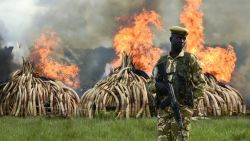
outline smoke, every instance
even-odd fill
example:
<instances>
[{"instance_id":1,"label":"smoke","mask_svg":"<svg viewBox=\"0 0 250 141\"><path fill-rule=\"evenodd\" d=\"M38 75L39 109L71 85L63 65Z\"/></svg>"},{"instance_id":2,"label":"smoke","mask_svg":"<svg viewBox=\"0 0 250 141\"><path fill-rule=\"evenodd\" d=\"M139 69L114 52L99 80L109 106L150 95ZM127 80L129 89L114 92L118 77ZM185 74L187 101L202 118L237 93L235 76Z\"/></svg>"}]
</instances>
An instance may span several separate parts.
<instances>
[{"instance_id":1,"label":"smoke","mask_svg":"<svg viewBox=\"0 0 250 141\"><path fill-rule=\"evenodd\" d=\"M20 1L12 0L1 0L0 3L0 25L2 26L1 21L6 29L3 33L1 30L1 33L5 35L2 35L5 37L6 43L11 42L18 42L22 41L23 42L21 43L26 42L26 31L29 31L30 26L33 24L32 19L34 14L36 14L37 9L38 8L34 5L33 0L24 0Z\"/></svg>"},{"instance_id":2,"label":"smoke","mask_svg":"<svg viewBox=\"0 0 250 141\"><path fill-rule=\"evenodd\" d=\"M4 44L4 38L7 38L2 35L6 35L7 33L7 31L3 22L0 20L0 46L1 48Z\"/></svg>"},{"instance_id":3,"label":"smoke","mask_svg":"<svg viewBox=\"0 0 250 141\"><path fill-rule=\"evenodd\" d=\"M232 79L230 84L234 87L239 90L245 99L248 108L250 108L250 79L249 75L250 67L250 42L248 38L250 37L250 25L248 24L250 21L247 14L245 14L249 12L250 2L247 0L236 1L232 0L223 0L219 2L215 0L211 0L207 1L204 1L202 8L204 15L205 32L206 40L207 44L215 45L228 44L232 44L236 53L237 57L236 67L234 73L233 71Z\"/></svg>"},{"instance_id":4,"label":"smoke","mask_svg":"<svg viewBox=\"0 0 250 141\"><path fill-rule=\"evenodd\" d=\"M233 43L238 59L236 64L236 68L232 76L231 85L233 86L240 91L245 99L248 109L250 106L250 78L249 74L250 70L250 55L249 57L250 51L250 44L246 42L240 43L242 44Z\"/></svg>"},{"instance_id":5,"label":"smoke","mask_svg":"<svg viewBox=\"0 0 250 141\"><path fill-rule=\"evenodd\" d=\"M0 83L5 82L8 80L9 76L17 67L17 65L16 64L12 62L13 57L11 53L11 52L13 48L14 47L7 47L3 48L0 48L0 75L1 73L0 78Z\"/></svg>"},{"instance_id":6,"label":"smoke","mask_svg":"<svg viewBox=\"0 0 250 141\"><path fill-rule=\"evenodd\" d=\"M0 47L2 47L4 42L3 43L3 38L0 33Z\"/></svg>"},{"instance_id":7,"label":"smoke","mask_svg":"<svg viewBox=\"0 0 250 141\"><path fill-rule=\"evenodd\" d=\"M169 33L168 29L170 26L179 24L179 16L185 0L178 0L174 1L170 0L139 0L135 1L131 0L122 1L118 0L79 0L75 1L61 0L24 0L20 1L10 0L1 0L0 4L0 21L3 21L7 29L8 33L6 40L14 43L19 42L24 45L30 46L34 40L42 32L49 30L55 31L66 45L70 48L95 48L101 46L108 46L112 47L112 43L113 37L118 28L116 17L131 15L138 11L142 10L143 8L155 10L161 14L166 31L157 33L155 43L158 46L163 43L169 43ZM234 41L238 43L242 43L242 41L247 40L250 35L250 28L248 14L248 7L250 7L250 2L247 0L241 0L240 2L233 0L223 0L219 1L213 0L203 1L202 10L204 13L204 20L206 40L206 44L224 44Z\"/></svg>"},{"instance_id":8,"label":"smoke","mask_svg":"<svg viewBox=\"0 0 250 141\"><path fill-rule=\"evenodd\" d=\"M55 0L49 1L41 1L36 2L36 5L45 11L39 12L33 17L33 21L32 30L28 33L31 38L38 34L47 30L52 30L58 33L58 34L62 39L63 42L72 48L95 48L101 46L112 46L112 41L114 34L118 28L116 24L116 18L120 16L126 16L136 12L136 11L141 10L144 4L144 0L139 0L135 1L131 0L124 1L114 0L90 0L92 1L86 0L70 1L66 0L56 1Z\"/></svg>"},{"instance_id":9,"label":"smoke","mask_svg":"<svg viewBox=\"0 0 250 141\"><path fill-rule=\"evenodd\" d=\"M3 47L4 42L4 38L3 38L0 33L0 75L1 73L0 78L0 83L3 83L7 81L10 74L12 72L17 68L17 66L14 62L13 64L13 55L11 54L13 49L13 47Z\"/></svg>"},{"instance_id":10,"label":"smoke","mask_svg":"<svg viewBox=\"0 0 250 141\"><path fill-rule=\"evenodd\" d=\"M250 25L248 24L250 20L247 13L249 13L250 1L246 0L234 1L236 0L221 0L218 4L217 2L219 1L214 0L210 0L208 1L204 1L202 8L203 12L204 10L205 24L206 41L207 43L218 44L225 43L236 42L240 44L247 40L249 44L250 30Z\"/></svg>"},{"instance_id":11,"label":"smoke","mask_svg":"<svg viewBox=\"0 0 250 141\"><path fill-rule=\"evenodd\" d=\"M77 58L82 61L77 62L77 65L81 68L80 71L80 75L81 87L82 91L81 94L83 94L83 92L92 87L97 81L101 79L103 74L105 71L105 69L106 63L111 62L115 57L115 53L113 49L109 47L110 48L102 47L97 47L99 48L91 49L76 49L78 48L73 49L73 52L77 52L82 55ZM64 53L72 59L71 52L66 52Z\"/></svg>"},{"instance_id":12,"label":"smoke","mask_svg":"<svg viewBox=\"0 0 250 141\"><path fill-rule=\"evenodd\" d=\"M12 52L13 56L12 58L14 63L21 64L22 62L22 57L24 57L28 55L29 54L29 50L30 42L27 41L31 40L27 38L27 31L32 30L30 28L33 23L32 20L34 14L36 13L37 9L32 0L24 0L20 1L12 0L1 0L0 3L0 33L4 39L4 42L2 42L2 46L12 46L14 47Z\"/></svg>"}]
</instances>

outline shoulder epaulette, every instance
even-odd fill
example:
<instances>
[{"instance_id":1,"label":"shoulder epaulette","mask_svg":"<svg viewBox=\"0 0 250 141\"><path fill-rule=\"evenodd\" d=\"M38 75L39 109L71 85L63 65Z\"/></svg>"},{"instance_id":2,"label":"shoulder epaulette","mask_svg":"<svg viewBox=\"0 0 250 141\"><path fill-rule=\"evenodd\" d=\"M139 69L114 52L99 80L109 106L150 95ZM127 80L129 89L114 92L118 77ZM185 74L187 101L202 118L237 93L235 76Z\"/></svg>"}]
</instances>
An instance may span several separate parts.
<instances>
[{"instance_id":1,"label":"shoulder epaulette","mask_svg":"<svg viewBox=\"0 0 250 141\"><path fill-rule=\"evenodd\" d=\"M184 56L190 58L192 57L192 54L188 52L184 52Z\"/></svg>"},{"instance_id":2,"label":"shoulder epaulette","mask_svg":"<svg viewBox=\"0 0 250 141\"><path fill-rule=\"evenodd\" d=\"M195 62L197 60L198 60L196 56L193 54L188 52L184 52L184 63L189 64Z\"/></svg>"}]
</instances>

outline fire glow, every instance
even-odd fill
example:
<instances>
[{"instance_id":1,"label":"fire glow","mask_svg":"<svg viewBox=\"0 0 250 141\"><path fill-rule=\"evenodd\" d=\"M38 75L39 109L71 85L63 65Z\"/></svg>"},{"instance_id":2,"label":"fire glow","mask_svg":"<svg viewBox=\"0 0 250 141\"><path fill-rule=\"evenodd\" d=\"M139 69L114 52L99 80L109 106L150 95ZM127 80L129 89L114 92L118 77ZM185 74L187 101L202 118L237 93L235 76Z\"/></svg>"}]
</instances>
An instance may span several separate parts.
<instances>
[{"instance_id":1,"label":"fire glow","mask_svg":"<svg viewBox=\"0 0 250 141\"><path fill-rule=\"evenodd\" d=\"M61 81L67 85L72 87L75 88L79 88L80 86L79 74L79 70L78 66L74 65L69 65L61 64L52 59L50 56L54 54L56 52L52 52L56 49L59 49L61 54L63 54L62 48L59 47L60 40L56 35L56 33L52 32L48 32L41 34L41 36L35 41L33 50L32 51L30 57L31 62L33 62L35 68L35 72L39 74L40 76L47 77L52 79Z\"/></svg>"},{"instance_id":2,"label":"fire glow","mask_svg":"<svg viewBox=\"0 0 250 141\"><path fill-rule=\"evenodd\" d=\"M162 23L160 19L160 17L156 12L143 10L140 14L134 16L132 22L133 23L129 23L130 25L125 27L121 27L117 34L115 35L114 40L114 48L118 57L119 58L113 61L113 65L115 68L121 65L121 56L123 52L132 56L135 68L145 71L146 73L150 75L154 66L160 57L161 52L163 51L159 48L153 47L153 41L154 35L150 28L151 25L155 26L158 30L162 30Z\"/></svg>"},{"instance_id":3,"label":"fire glow","mask_svg":"<svg viewBox=\"0 0 250 141\"><path fill-rule=\"evenodd\" d=\"M203 22L203 14L200 9L201 4L203 0L186 0L186 3L180 17L180 20L185 26L189 31L189 34L187 38L187 46L186 51L190 52L196 55L200 61L202 66L203 72L207 72L213 75L220 81L229 82L231 78L231 75L235 67L236 57L236 55L234 51L232 46L230 45L225 49L218 46L216 47L205 47L204 44L204 36L203 29L204 31Z\"/></svg>"}]
</instances>

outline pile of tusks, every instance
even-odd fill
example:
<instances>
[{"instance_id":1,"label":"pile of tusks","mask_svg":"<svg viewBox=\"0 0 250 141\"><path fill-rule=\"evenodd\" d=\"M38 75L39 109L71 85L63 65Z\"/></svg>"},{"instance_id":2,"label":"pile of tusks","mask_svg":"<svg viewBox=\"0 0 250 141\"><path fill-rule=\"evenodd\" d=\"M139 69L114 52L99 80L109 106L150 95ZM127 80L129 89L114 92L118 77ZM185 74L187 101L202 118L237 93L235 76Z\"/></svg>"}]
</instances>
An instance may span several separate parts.
<instances>
[{"instance_id":1,"label":"pile of tusks","mask_svg":"<svg viewBox=\"0 0 250 141\"><path fill-rule=\"evenodd\" d=\"M3 86L1 87L0 92L1 93L0 98L0 115L25 116L37 116L50 115L68 117L79 115L78 107L80 100L76 92L62 83L58 81L46 80L41 79L38 75L34 73L31 63L23 60L23 65L21 69L14 72L11 75L8 82Z\"/></svg>"},{"instance_id":2,"label":"pile of tusks","mask_svg":"<svg viewBox=\"0 0 250 141\"><path fill-rule=\"evenodd\" d=\"M132 71L133 67L131 59L127 55L123 55L122 60L122 64L119 68L115 69L111 75L105 79L100 81L92 88L85 92L81 98L81 103L82 115L91 118L95 117L98 113L104 113L113 112L112 116L117 118L144 117L151 117L151 113L154 109L153 104L153 95L149 94L146 89L146 79L138 75Z\"/></svg>"},{"instance_id":3,"label":"pile of tusks","mask_svg":"<svg viewBox=\"0 0 250 141\"><path fill-rule=\"evenodd\" d=\"M238 115L245 114L246 112L246 106L244 102L244 100L240 93L236 89L229 85L221 82L217 81L215 77L214 77L210 74L205 74L206 84L206 89L205 91L204 98L198 101L198 105L195 109L194 115L199 116L213 116L234 115Z\"/></svg>"}]
</instances>

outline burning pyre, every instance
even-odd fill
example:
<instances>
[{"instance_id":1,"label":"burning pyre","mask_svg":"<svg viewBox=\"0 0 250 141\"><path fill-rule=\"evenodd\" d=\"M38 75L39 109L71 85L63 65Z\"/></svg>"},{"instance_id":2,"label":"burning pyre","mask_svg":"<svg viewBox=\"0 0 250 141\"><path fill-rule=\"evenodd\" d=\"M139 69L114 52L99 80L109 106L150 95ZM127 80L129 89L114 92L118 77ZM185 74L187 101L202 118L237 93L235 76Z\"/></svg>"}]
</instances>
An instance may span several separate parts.
<instances>
[{"instance_id":1,"label":"burning pyre","mask_svg":"<svg viewBox=\"0 0 250 141\"><path fill-rule=\"evenodd\" d=\"M157 13L153 11L147 11L143 10L140 14L134 16L133 19L125 19L128 21L134 21L126 27L122 27L114 37L114 48L117 54L118 58L114 60L112 65L116 68L112 74L106 79L99 82L91 89L84 93L83 97L81 98L81 102L83 114L92 118L94 114L101 112L107 113L105 112L109 110L114 111L116 118L127 117L151 117L153 110L154 112L153 103L153 95L148 93L146 89L146 79L133 72L133 69L142 70L148 74L151 74L153 67L159 58L162 51L158 48L153 48L153 34L149 26L149 25L153 25L160 29L162 28L161 22ZM129 54L129 58L126 54Z\"/></svg>"},{"instance_id":2,"label":"burning pyre","mask_svg":"<svg viewBox=\"0 0 250 141\"><path fill-rule=\"evenodd\" d=\"M56 61L54 58L58 56L64 57L64 53L62 47L60 47L60 39L55 32L44 32L46 33L42 33L40 37L35 41L34 46L32 50L29 58L34 65L34 68L37 73L41 76L45 76L52 79L61 81L65 84L73 88L79 88L80 86L79 73L80 70L78 66L73 64L68 65Z\"/></svg>"},{"instance_id":3,"label":"burning pyre","mask_svg":"<svg viewBox=\"0 0 250 141\"><path fill-rule=\"evenodd\" d=\"M186 51L195 54L201 62L203 72L206 73L206 87L205 98L200 101L199 102L196 110L195 115L214 116L226 115L230 115L245 114L246 107L243 99L239 92L224 82L229 82L231 78L231 75L235 67L236 55L231 44L226 49L218 46L214 48L210 47L205 47L204 42L204 36L203 29L204 31L203 22L203 14L200 8L202 0L185 0L185 4L182 12L180 17L180 21L189 29L189 34L187 38L187 44Z\"/></svg>"},{"instance_id":4,"label":"burning pyre","mask_svg":"<svg viewBox=\"0 0 250 141\"><path fill-rule=\"evenodd\" d=\"M117 118L121 118L126 117L126 118L133 117L151 117L151 113L150 109L153 110L153 96L147 92L146 85L146 79L143 77L133 72L134 68L132 64L132 60L128 56L124 54L122 64L119 68L115 69L110 76L106 79L100 81L91 89L84 93L81 99L81 106L82 114L91 118L93 118L95 114L102 113L106 113L110 111L114 112L114 116Z\"/></svg>"},{"instance_id":5,"label":"burning pyre","mask_svg":"<svg viewBox=\"0 0 250 141\"><path fill-rule=\"evenodd\" d=\"M206 90L204 95L204 99L200 100L196 106L195 110L194 115L199 116L215 116L232 115L236 115L245 114L246 112L246 106L244 102L244 100L239 92L235 89L229 85L218 81L217 80L213 75L207 73L205 74L206 84Z\"/></svg>"},{"instance_id":6,"label":"burning pyre","mask_svg":"<svg viewBox=\"0 0 250 141\"><path fill-rule=\"evenodd\" d=\"M39 77L33 70L31 63L27 61L23 61L23 66L21 69L16 71L11 75L9 80L1 90L0 107L0 115L27 116L41 116L45 115L66 116L74 116L78 115L78 108L79 98L77 94L70 88L65 85L59 81L45 80Z\"/></svg>"},{"instance_id":7,"label":"burning pyre","mask_svg":"<svg viewBox=\"0 0 250 141\"><path fill-rule=\"evenodd\" d=\"M64 83L76 89L79 85L79 82L77 78L79 69L74 65L65 65L61 64L50 58L51 55L55 49L53 49L59 45L59 38L57 38L55 33L51 32L48 32L41 35L35 42L34 47L31 53L29 58L28 58L31 62L23 60L23 64L22 68L14 72L10 77L7 83L1 87L0 110L0 115L27 116L38 116L48 115L68 117L74 116L78 116L78 105L80 101L79 97L75 91L67 86L62 83Z\"/></svg>"}]
</instances>

